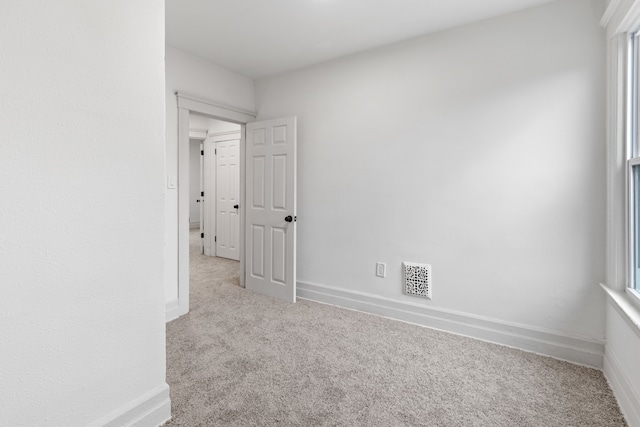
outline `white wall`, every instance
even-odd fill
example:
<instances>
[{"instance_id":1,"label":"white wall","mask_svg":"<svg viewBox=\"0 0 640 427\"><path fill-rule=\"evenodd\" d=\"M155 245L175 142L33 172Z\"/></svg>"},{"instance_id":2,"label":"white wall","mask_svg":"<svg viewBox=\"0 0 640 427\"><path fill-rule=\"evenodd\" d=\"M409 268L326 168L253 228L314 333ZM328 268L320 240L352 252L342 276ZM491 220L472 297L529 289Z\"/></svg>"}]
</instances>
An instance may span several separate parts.
<instances>
[{"instance_id":1,"label":"white wall","mask_svg":"<svg viewBox=\"0 0 640 427\"><path fill-rule=\"evenodd\" d=\"M134 415L136 403L149 404L154 413L152 419L141 420L141 425L155 425L169 416L168 388L165 383L165 340L163 280L164 176L164 3L150 0L97 2L62 0L54 2L31 2L4 0L0 17L0 100L0 195L0 281L3 293L0 302L0 426L82 426L105 423L122 414L122 425ZM38 128L33 128L33 116L38 118Z\"/></svg>"},{"instance_id":2,"label":"white wall","mask_svg":"<svg viewBox=\"0 0 640 427\"><path fill-rule=\"evenodd\" d=\"M604 295L597 285L604 277L605 184L604 115L604 33L598 25L603 3L568 0L489 20L255 82L258 119L298 115L298 280L482 317L567 336L602 340L604 335ZM409 297L401 293L401 262L406 261L430 263L433 269L433 302ZM375 261L388 263L387 278L375 278Z\"/></svg>"},{"instance_id":3,"label":"white wall","mask_svg":"<svg viewBox=\"0 0 640 427\"><path fill-rule=\"evenodd\" d=\"M209 126L209 118L205 116L193 113L189 115L189 130L207 130Z\"/></svg>"},{"instance_id":4,"label":"white wall","mask_svg":"<svg viewBox=\"0 0 640 427\"><path fill-rule=\"evenodd\" d=\"M200 147L201 141L192 139L190 142L190 188L189 219L192 226L200 223L200 203L197 202L200 198L200 163L201 151Z\"/></svg>"},{"instance_id":5,"label":"white wall","mask_svg":"<svg viewBox=\"0 0 640 427\"><path fill-rule=\"evenodd\" d=\"M196 113L191 113L189 116L189 126L191 130L207 130L209 134L213 134L223 132L239 131L241 127L239 124L232 123L211 118L205 115Z\"/></svg>"},{"instance_id":6,"label":"white wall","mask_svg":"<svg viewBox=\"0 0 640 427\"><path fill-rule=\"evenodd\" d=\"M166 171L167 175L177 176L177 102L174 93L179 91L219 103L248 110L254 110L254 89L252 80L208 62L171 46L166 46L166 152ZM177 236L177 190L171 188L167 193L164 212L166 216L165 231L165 267L164 276L165 298L166 302L173 302L177 297Z\"/></svg>"},{"instance_id":7,"label":"white wall","mask_svg":"<svg viewBox=\"0 0 640 427\"><path fill-rule=\"evenodd\" d=\"M232 123L219 120L215 120L211 119L210 124L208 130L209 136L217 133L232 132L241 130L241 126L237 124Z\"/></svg>"}]
</instances>

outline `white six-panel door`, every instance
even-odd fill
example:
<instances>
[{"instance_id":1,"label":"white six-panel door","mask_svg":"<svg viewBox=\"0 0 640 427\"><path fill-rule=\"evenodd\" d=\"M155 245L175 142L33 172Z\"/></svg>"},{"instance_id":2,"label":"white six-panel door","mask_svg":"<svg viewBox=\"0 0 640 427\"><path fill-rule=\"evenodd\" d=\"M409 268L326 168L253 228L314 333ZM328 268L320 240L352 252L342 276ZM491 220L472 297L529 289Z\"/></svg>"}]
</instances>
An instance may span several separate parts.
<instances>
[{"instance_id":1,"label":"white six-panel door","mask_svg":"<svg viewBox=\"0 0 640 427\"><path fill-rule=\"evenodd\" d=\"M202 231L204 234L204 254L208 256L215 256L215 213L215 190L216 181L215 170L216 158L215 154L216 142L207 138L204 142L203 167L203 183L202 190L204 194L203 199L204 199L202 208L204 213L200 220L203 225Z\"/></svg>"},{"instance_id":2,"label":"white six-panel door","mask_svg":"<svg viewBox=\"0 0 640 427\"><path fill-rule=\"evenodd\" d=\"M217 237L216 246L216 256L237 260L240 258L239 247L239 194L240 190L239 183L240 176L239 165L239 139L216 142L216 233Z\"/></svg>"},{"instance_id":3,"label":"white six-panel door","mask_svg":"<svg viewBox=\"0 0 640 427\"><path fill-rule=\"evenodd\" d=\"M204 142L200 142L200 176L199 174L200 179L199 213L200 213L199 229L201 238L199 239L200 243L200 254L204 254L204 225L205 219L204 198L203 194L204 184Z\"/></svg>"},{"instance_id":4,"label":"white six-panel door","mask_svg":"<svg viewBox=\"0 0 640 427\"><path fill-rule=\"evenodd\" d=\"M246 273L245 281L247 289L290 302L295 302L296 296L296 132L296 117L248 123L246 127L246 210L245 247Z\"/></svg>"}]
</instances>

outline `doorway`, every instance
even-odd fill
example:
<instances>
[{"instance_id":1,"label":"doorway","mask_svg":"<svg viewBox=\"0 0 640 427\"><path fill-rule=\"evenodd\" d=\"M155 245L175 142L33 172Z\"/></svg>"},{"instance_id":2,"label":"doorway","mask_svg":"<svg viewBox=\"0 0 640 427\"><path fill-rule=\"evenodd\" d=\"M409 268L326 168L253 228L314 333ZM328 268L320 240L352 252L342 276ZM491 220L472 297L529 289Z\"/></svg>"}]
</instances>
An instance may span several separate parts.
<instances>
[{"instance_id":1,"label":"doorway","mask_svg":"<svg viewBox=\"0 0 640 427\"><path fill-rule=\"evenodd\" d=\"M191 114L201 115L209 118L240 125L239 154L239 198L245 205L231 206L238 211L239 225L238 229L239 285L253 291L291 302L296 301L296 138L296 116L256 121L254 113L217 104L177 92L178 110L178 306L177 317L189 312L189 154L189 119Z\"/></svg>"},{"instance_id":2,"label":"doorway","mask_svg":"<svg viewBox=\"0 0 640 427\"><path fill-rule=\"evenodd\" d=\"M230 130L234 127L238 129L219 132L210 130L207 137L204 141L201 152L203 168L201 177L202 215L203 220L201 229L202 251L203 255L220 257L240 261L239 239L240 223L239 217L240 201L240 170L239 166L241 131L241 127L230 123L215 121L218 125L223 124Z\"/></svg>"},{"instance_id":3,"label":"doorway","mask_svg":"<svg viewBox=\"0 0 640 427\"><path fill-rule=\"evenodd\" d=\"M189 161L189 187L189 217L190 229L198 228L200 233L199 252L204 255L212 257L220 257L240 261L239 239L240 223L239 217L240 197L240 155L241 125L220 120L190 111L189 118Z\"/></svg>"},{"instance_id":4,"label":"doorway","mask_svg":"<svg viewBox=\"0 0 640 427\"><path fill-rule=\"evenodd\" d=\"M248 111L224 106L181 93L176 93L178 104L178 231L178 304L177 317L189 312L189 237L190 223L189 219L190 169L189 157L190 141L190 116L198 116L230 123L240 127L239 160L239 186L240 200L244 199L245 176L244 169L244 142L245 124L255 120L255 113ZM239 227L239 253L240 285L244 288L245 269L243 253L244 233L244 227ZM240 207L238 215L240 224L244 224L244 211ZM204 130L207 126L193 125Z\"/></svg>"},{"instance_id":5,"label":"doorway","mask_svg":"<svg viewBox=\"0 0 640 427\"><path fill-rule=\"evenodd\" d=\"M189 145L189 225L190 229L199 229L201 225L202 214L201 209L201 175L203 170L202 166L201 151L201 147L206 137L206 130L197 129L193 129L190 116Z\"/></svg>"}]
</instances>

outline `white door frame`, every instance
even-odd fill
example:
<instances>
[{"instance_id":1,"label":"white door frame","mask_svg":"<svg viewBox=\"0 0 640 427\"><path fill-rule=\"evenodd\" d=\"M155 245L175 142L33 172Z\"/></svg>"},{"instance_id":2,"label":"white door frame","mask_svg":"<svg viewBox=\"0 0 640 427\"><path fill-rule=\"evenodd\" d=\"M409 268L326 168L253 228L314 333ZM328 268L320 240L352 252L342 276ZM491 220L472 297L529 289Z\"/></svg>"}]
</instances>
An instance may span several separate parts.
<instances>
[{"instance_id":1,"label":"white door frame","mask_svg":"<svg viewBox=\"0 0 640 427\"><path fill-rule=\"evenodd\" d=\"M176 92L178 108L178 222L177 226L178 238L178 289L179 317L189 312L189 116L190 112L204 114L220 120L241 124L240 157L240 200L244 202L245 194L245 124L256 120L256 116L254 112L213 102L180 92ZM240 283L244 288L245 278L245 261L243 256L244 246L245 208L240 204Z\"/></svg>"},{"instance_id":2,"label":"white door frame","mask_svg":"<svg viewBox=\"0 0 640 427\"><path fill-rule=\"evenodd\" d=\"M207 129L189 129L189 133L190 145L192 140L196 140L200 142L200 152L202 149L202 142L206 139L207 133ZM200 213L200 224L199 228L202 229L202 219L203 215L202 202L199 207ZM202 188L202 160L200 155L200 185ZM190 219L190 230L192 225L191 218ZM189 184L191 187L191 178ZM201 197L200 195L197 197Z\"/></svg>"}]
</instances>

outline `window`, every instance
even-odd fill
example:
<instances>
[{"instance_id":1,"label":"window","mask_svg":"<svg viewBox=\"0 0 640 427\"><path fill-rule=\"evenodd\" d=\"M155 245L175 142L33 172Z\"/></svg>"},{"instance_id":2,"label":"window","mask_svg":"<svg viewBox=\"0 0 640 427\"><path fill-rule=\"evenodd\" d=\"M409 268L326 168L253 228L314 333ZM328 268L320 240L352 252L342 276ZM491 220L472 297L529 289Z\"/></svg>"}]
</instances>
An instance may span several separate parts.
<instances>
[{"instance_id":1,"label":"window","mask_svg":"<svg viewBox=\"0 0 640 427\"><path fill-rule=\"evenodd\" d=\"M640 122L639 118L640 108L639 102L640 98L639 90L640 84L640 31L630 35L629 42L629 67L628 92L626 153L627 161L627 206L628 228L628 284L629 292L640 298L640 137Z\"/></svg>"}]
</instances>

